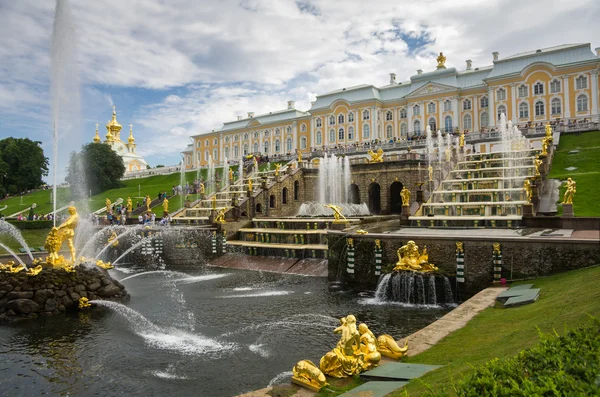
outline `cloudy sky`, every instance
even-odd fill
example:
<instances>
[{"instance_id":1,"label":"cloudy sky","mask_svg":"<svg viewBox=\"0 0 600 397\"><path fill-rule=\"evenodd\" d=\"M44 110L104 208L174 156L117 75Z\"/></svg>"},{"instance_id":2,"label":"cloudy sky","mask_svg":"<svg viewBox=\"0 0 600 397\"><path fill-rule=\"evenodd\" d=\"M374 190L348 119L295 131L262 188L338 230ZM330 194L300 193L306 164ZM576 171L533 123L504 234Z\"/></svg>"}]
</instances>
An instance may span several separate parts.
<instances>
[{"instance_id":1,"label":"cloudy sky","mask_svg":"<svg viewBox=\"0 0 600 397\"><path fill-rule=\"evenodd\" d=\"M41 141L48 156L52 150L52 75L62 77L60 117L60 153L68 153L94 138L95 123L99 123L102 138L114 103L126 136L127 125L133 124L138 150L152 165L177 163L192 134L207 132L249 111L260 113L284 109L288 100L295 100L297 109L308 110L316 95L340 88L360 84L386 85L391 71L400 80L407 80L417 69L434 70L436 54L442 50L447 57L447 66L464 69L465 59L473 59L473 67L490 65L493 51L499 51L501 57L524 51L567 43L591 42L593 48L600 45L600 3L596 0L442 0L405 1L401 0L230 0L104 0L90 1L60 0L66 12L60 22L59 50L52 69L52 36L56 0L0 0L0 138L8 136L27 137Z\"/></svg>"}]
</instances>

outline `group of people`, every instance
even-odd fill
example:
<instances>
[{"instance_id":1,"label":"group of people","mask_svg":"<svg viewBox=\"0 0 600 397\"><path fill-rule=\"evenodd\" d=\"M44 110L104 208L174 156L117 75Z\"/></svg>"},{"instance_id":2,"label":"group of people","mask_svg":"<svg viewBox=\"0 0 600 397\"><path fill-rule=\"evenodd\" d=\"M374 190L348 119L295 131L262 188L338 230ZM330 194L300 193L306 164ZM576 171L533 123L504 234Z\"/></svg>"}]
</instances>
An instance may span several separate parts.
<instances>
[{"instance_id":1,"label":"group of people","mask_svg":"<svg viewBox=\"0 0 600 397\"><path fill-rule=\"evenodd\" d=\"M138 216L138 221L139 225L146 225L144 226L156 225L156 214L152 213L147 213L147 212ZM170 224L171 220L171 216L167 213L160 221L157 225L163 226L167 226Z\"/></svg>"},{"instance_id":2,"label":"group of people","mask_svg":"<svg viewBox=\"0 0 600 397\"><path fill-rule=\"evenodd\" d=\"M19 221L35 221L50 220L50 221L54 219L52 214L51 213L43 215L44 214L33 213L35 214L30 214L27 216L22 215L24 214L20 214L15 218Z\"/></svg>"}]
</instances>

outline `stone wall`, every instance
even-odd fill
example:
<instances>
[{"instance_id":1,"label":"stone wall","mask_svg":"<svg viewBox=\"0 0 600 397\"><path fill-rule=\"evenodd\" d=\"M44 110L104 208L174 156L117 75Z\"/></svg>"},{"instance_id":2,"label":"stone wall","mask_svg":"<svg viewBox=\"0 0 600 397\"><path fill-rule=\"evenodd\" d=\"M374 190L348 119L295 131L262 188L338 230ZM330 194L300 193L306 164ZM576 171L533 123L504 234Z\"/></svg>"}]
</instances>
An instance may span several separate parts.
<instances>
[{"instance_id":1,"label":"stone wall","mask_svg":"<svg viewBox=\"0 0 600 397\"><path fill-rule=\"evenodd\" d=\"M29 318L54 315L77 309L79 299L84 296L90 300L99 299L122 301L129 300L129 295L122 284L111 278L107 271L97 268L88 268L79 267L76 272L68 273L61 269L45 269L36 276L27 276L23 271L17 274L0 272L0 323Z\"/></svg>"},{"instance_id":2,"label":"stone wall","mask_svg":"<svg viewBox=\"0 0 600 397\"><path fill-rule=\"evenodd\" d=\"M500 238L493 240L474 238L436 238L417 238L413 239L420 248L427 246L430 261L440 268L441 272L449 276L454 276L456 271L455 246L456 241L462 241L464 249L465 283L463 289L467 295L471 295L490 285L493 280L492 243L500 243L503 256L503 268L502 277L507 279L532 278L600 264L600 247L597 241L583 240L560 240L555 238L537 239ZM383 250L383 269L390 271L397 260L396 250L406 243L409 239L385 235L372 234L366 235L347 235L341 232L332 231L328 232L329 249L329 272L328 276L330 281L343 281L358 288L375 289L378 278L375 273L374 239L380 239ZM346 261L347 237L353 237L355 249L355 272L353 276L346 272Z\"/></svg>"}]
</instances>

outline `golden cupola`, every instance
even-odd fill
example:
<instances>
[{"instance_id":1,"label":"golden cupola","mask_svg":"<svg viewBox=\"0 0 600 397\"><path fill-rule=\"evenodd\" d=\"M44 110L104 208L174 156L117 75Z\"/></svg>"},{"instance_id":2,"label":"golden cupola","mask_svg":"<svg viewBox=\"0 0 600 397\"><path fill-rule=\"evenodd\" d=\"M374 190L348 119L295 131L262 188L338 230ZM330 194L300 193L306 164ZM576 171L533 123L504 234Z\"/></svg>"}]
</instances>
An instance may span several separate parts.
<instances>
[{"instance_id":1,"label":"golden cupola","mask_svg":"<svg viewBox=\"0 0 600 397\"><path fill-rule=\"evenodd\" d=\"M133 124L130 124L130 132L128 140L129 145L133 145L135 142L135 138L133 136L132 127L133 129Z\"/></svg>"},{"instance_id":2,"label":"golden cupola","mask_svg":"<svg viewBox=\"0 0 600 397\"><path fill-rule=\"evenodd\" d=\"M93 139L94 143L100 143L101 139L99 135L99 131L98 130L99 125L97 122L95 126L96 126L95 135Z\"/></svg>"},{"instance_id":3,"label":"golden cupola","mask_svg":"<svg viewBox=\"0 0 600 397\"><path fill-rule=\"evenodd\" d=\"M113 106L112 120L106 125L107 133L106 137L108 141L116 140L116 141L120 140L120 132L122 128L122 127L118 122L116 118L116 108L117 107Z\"/></svg>"}]
</instances>

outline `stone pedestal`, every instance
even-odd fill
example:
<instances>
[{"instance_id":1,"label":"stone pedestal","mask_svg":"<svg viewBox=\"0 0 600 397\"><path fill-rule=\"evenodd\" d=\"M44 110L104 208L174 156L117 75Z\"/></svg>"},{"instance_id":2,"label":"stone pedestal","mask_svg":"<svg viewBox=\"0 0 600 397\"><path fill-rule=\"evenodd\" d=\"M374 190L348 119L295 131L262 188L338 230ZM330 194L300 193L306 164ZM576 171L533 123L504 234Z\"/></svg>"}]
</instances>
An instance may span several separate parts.
<instances>
[{"instance_id":1,"label":"stone pedestal","mask_svg":"<svg viewBox=\"0 0 600 397\"><path fill-rule=\"evenodd\" d=\"M401 212L401 225L408 225L409 223L410 209L410 207L408 206L404 206L403 204Z\"/></svg>"},{"instance_id":2,"label":"stone pedestal","mask_svg":"<svg viewBox=\"0 0 600 397\"><path fill-rule=\"evenodd\" d=\"M350 225L348 221L341 221L335 222L335 221L331 223L330 229L333 230L343 230L349 226Z\"/></svg>"},{"instance_id":3,"label":"stone pedestal","mask_svg":"<svg viewBox=\"0 0 600 397\"><path fill-rule=\"evenodd\" d=\"M214 221L216 218L217 214L217 210L213 209L212 208L210 212L209 221L210 223L214 223Z\"/></svg>"},{"instance_id":4,"label":"stone pedestal","mask_svg":"<svg viewBox=\"0 0 600 397\"><path fill-rule=\"evenodd\" d=\"M423 191L421 190L417 190L416 195L416 202L421 203L425 202L424 201L423 196Z\"/></svg>"},{"instance_id":5,"label":"stone pedestal","mask_svg":"<svg viewBox=\"0 0 600 397\"><path fill-rule=\"evenodd\" d=\"M525 204L523 207L523 217L532 217L534 216L533 205L534 204Z\"/></svg>"},{"instance_id":6,"label":"stone pedestal","mask_svg":"<svg viewBox=\"0 0 600 397\"><path fill-rule=\"evenodd\" d=\"M563 212L562 217L565 218L572 218L574 217L573 204L562 204Z\"/></svg>"},{"instance_id":7,"label":"stone pedestal","mask_svg":"<svg viewBox=\"0 0 600 397\"><path fill-rule=\"evenodd\" d=\"M247 192L247 197L252 197L253 191L249 190Z\"/></svg>"}]
</instances>

